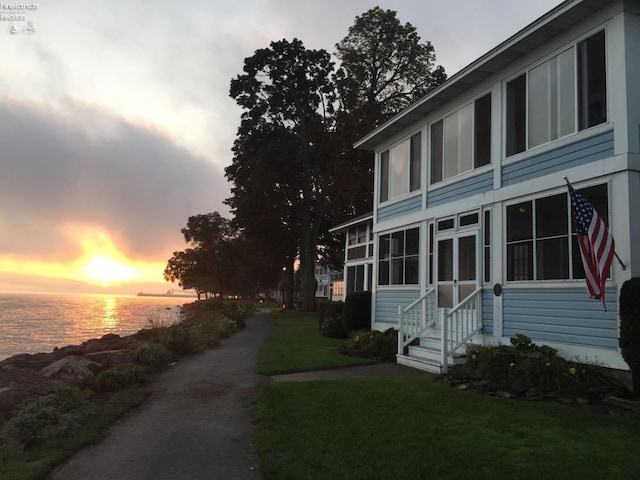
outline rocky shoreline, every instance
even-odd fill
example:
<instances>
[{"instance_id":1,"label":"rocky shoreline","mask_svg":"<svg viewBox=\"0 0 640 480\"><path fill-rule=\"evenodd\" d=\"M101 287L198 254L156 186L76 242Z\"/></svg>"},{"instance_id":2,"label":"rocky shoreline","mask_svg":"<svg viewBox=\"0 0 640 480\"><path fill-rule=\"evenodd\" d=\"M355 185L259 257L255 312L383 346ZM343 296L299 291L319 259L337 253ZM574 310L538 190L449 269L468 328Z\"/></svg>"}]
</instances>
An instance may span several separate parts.
<instances>
[{"instance_id":1,"label":"rocky shoreline","mask_svg":"<svg viewBox=\"0 0 640 480\"><path fill-rule=\"evenodd\" d=\"M149 331L141 330L133 335L121 336L114 334L107 334L100 338L88 340L79 345L72 345L55 349L50 353L18 354L0 361L0 423L14 410L26 401L33 397L50 393L61 387L81 387L92 382L95 376L102 371L124 363L131 363L140 344L148 340Z\"/></svg>"}]
</instances>

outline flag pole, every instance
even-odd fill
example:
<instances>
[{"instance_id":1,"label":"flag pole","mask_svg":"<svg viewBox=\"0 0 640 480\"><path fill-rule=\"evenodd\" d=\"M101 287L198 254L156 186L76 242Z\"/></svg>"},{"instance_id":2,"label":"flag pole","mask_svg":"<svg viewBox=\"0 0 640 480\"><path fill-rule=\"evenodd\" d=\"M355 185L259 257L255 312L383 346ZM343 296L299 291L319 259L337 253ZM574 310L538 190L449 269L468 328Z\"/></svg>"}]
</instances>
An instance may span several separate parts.
<instances>
[{"instance_id":1,"label":"flag pole","mask_svg":"<svg viewBox=\"0 0 640 480\"><path fill-rule=\"evenodd\" d=\"M623 271L626 271L626 266L622 261L618 255L614 250L613 254L618 261ZM563 178L569 187L571 185L567 177L568 176L563 176Z\"/></svg>"}]
</instances>

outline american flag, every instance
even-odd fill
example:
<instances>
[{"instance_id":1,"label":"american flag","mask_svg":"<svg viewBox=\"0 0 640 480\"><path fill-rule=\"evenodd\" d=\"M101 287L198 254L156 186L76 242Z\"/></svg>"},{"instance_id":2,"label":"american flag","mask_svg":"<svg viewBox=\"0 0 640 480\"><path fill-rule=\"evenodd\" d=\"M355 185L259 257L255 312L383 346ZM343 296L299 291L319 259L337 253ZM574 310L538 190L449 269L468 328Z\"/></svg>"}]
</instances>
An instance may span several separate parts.
<instances>
[{"instance_id":1,"label":"american flag","mask_svg":"<svg viewBox=\"0 0 640 480\"><path fill-rule=\"evenodd\" d=\"M614 238L610 233L605 223L590 203L584 197L574 190L567 180L568 187L572 202L577 228L577 235L584 267L587 290L592 298L601 299L606 312L605 293L605 285L610 269L614 254L615 246Z\"/></svg>"}]
</instances>

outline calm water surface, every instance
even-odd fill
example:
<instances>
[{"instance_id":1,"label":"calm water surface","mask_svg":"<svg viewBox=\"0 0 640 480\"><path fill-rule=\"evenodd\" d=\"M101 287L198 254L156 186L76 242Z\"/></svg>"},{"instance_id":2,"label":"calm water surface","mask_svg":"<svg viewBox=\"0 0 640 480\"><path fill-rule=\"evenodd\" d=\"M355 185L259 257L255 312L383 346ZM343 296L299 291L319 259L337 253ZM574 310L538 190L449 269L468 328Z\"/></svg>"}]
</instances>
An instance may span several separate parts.
<instances>
[{"instance_id":1,"label":"calm water surface","mask_svg":"<svg viewBox=\"0 0 640 480\"><path fill-rule=\"evenodd\" d=\"M174 321L178 319L181 304L193 302L190 298L170 297L151 297L96 295L20 294L0 294L0 360L19 353L50 352L53 348L79 344L86 340L100 337L108 333L123 335L133 334L145 326L151 318L161 321Z\"/></svg>"}]
</instances>

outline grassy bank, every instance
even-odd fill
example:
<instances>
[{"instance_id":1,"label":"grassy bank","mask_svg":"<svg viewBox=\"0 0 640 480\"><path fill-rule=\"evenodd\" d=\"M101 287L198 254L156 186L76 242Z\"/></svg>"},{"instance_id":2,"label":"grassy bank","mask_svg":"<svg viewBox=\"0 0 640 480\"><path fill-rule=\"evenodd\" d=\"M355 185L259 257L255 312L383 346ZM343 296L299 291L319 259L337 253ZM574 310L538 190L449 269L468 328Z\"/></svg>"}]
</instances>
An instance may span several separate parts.
<instances>
[{"instance_id":1,"label":"grassy bank","mask_svg":"<svg viewBox=\"0 0 640 480\"><path fill-rule=\"evenodd\" d=\"M318 313L287 312L275 311L270 314L269 320L273 327L273 331L260 352L258 359L257 372L263 375L271 375L304 371L337 368L375 363L370 360L345 356L336 352L337 347L345 342L343 340L323 337L318 330Z\"/></svg>"},{"instance_id":2,"label":"grassy bank","mask_svg":"<svg viewBox=\"0 0 640 480\"><path fill-rule=\"evenodd\" d=\"M258 433L257 443L264 480L333 479L411 479L415 478L458 479L635 479L640 469L640 420L607 416L577 407L550 402L531 402L511 400L463 391L440 384L436 376L417 373L406 377L318 382L284 383L266 383L260 386L254 413ZM342 342L324 338L317 332L316 315L272 315L273 333L259 356L259 372L269 374L335 367L352 364L357 359L335 356L335 347Z\"/></svg>"}]
</instances>

